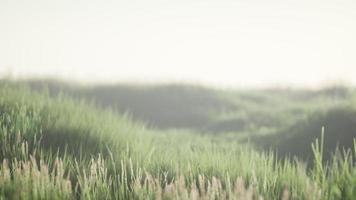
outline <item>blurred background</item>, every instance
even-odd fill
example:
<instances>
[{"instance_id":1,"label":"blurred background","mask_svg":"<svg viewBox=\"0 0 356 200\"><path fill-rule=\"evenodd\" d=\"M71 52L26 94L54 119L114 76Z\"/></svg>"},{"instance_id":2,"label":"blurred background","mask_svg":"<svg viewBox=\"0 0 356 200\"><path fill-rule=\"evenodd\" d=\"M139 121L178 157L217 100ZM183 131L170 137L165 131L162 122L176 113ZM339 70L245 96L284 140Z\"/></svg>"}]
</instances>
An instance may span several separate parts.
<instances>
[{"instance_id":1,"label":"blurred background","mask_svg":"<svg viewBox=\"0 0 356 200\"><path fill-rule=\"evenodd\" d=\"M160 0L110 1L88 0L84 1L12 0L1 0L0 5L0 75L5 79L29 85L32 90L47 90L53 97L63 92L72 97L94 102L99 106L130 115L134 120L144 122L149 128L162 130L179 129L193 131L198 134L222 135L226 138L232 137L244 143L250 141L260 149L276 148L283 154L291 154L306 158L312 155L311 148L306 148L319 136L323 125L327 133L326 142L331 152L339 145L351 147L356 125L355 93L356 75L356 2L349 0L332 1L304 0L237 1L221 0L190 0L168 1Z\"/></svg>"}]
</instances>

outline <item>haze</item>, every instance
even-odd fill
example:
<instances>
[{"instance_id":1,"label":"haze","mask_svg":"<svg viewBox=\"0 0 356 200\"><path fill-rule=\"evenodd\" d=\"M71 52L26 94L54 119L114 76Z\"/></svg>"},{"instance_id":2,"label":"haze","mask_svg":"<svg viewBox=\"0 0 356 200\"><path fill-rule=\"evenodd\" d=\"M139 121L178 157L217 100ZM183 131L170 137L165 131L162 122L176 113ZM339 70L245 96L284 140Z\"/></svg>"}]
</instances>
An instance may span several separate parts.
<instances>
[{"instance_id":1,"label":"haze","mask_svg":"<svg viewBox=\"0 0 356 200\"><path fill-rule=\"evenodd\" d=\"M217 0L173 0L101 1L97 0L75 1L63 0L59 1L39 0L32 1L18 0L0 0L0 73L4 75L10 71L16 77L35 76L47 76L86 81L114 82L119 81L131 81L165 82L169 81L190 82L228 86L261 86L279 84L310 86L332 81L341 81L356 84L356 1L348 0L321 1L311 0L280 1L246 0L235 1Z\"/></svg>"}]
</instances>

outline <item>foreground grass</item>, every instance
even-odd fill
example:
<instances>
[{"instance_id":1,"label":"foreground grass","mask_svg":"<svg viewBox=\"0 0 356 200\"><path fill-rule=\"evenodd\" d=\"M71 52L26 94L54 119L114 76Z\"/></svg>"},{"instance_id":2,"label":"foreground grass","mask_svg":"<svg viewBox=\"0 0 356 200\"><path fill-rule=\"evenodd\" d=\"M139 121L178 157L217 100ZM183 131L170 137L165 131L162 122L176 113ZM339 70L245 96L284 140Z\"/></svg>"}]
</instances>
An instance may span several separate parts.
<instances>
[{"instance_id":1,"label":"foreground grass","mask_svg":"<svg viewBox=\"0 0 356 200\"><path fill-rule=\"evenodd\" d=\"M330 163L323 162L323 143L318 141L312 146L304 148L313 148L315 158L313 167L307 168L301 161L287 159L281 160L272 152L257 153L247 145L243 145L229 138L198 135L180 131L163 132L145 129L144 124L132 122L127 116L114 114L109 110L103 111L98 109L92 104L80 101L76 101L62 95L54 98L45 93L31 92L28 88L3 84L0 88L0 159L2 163L0 170L0 199L174 199L356 199L356 171L355 164L356 144L354 149L338 151Z\"/></svg>"}]
</instances>

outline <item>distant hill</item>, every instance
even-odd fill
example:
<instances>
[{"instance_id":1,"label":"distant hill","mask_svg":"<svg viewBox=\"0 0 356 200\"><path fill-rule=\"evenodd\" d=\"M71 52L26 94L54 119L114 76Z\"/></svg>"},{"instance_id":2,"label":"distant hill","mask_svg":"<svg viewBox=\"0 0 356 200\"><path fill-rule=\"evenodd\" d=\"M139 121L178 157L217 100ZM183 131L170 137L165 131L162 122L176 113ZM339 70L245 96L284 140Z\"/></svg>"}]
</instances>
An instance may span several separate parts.
<instances>
[{"instance_id":1,"label":"distant hill","mask_svg":"<svg viewBox=\"0 0 356 200\"><path fill-rule=\"evenodd\" d=\"M30 80L25 82L36 90L42 90L47 88L52 95L57 95L60 91L77 98L83 98L94 102L102 107L109 107L120 112L125 112L132 116L134 119L146 122L149 126L161 129L175 128L186 129L202 129L212 123L211 115L219 113L225 110L234 110L235 104L221 98L215 90L198 86L170 84L168 85L152 85L148 86L140 85L117 84L117 85L80 86L51 80Z\"/></svg>"},{"instance_id":2,"label":"distant hill","mask_svg":"<svg viewBox=\"0 0 356 200\"><path fill-rule=\"evenodd\" d=\"M165 129L168 128L188 128L198 129L205 126L211 122L209 115L220 112L223 110L234 109L234 105L219 98L213 90L206 89L202 87L173 85L157 86L135 86L116 85L112 86L100 86L82 90L82 94L87 98L92 98L98 103L103 106L113 106L121 112L130 112L134 118L147 122L152 126Z\"/></svg>"},{"instance_id":3,"label":"distant hill","mask_svg":"<svg viewBox=\"0 0 356 200\"><path fill-rule=\"evenodd\" d=\"M265 137L256 138L257 143L268 148L272 147L278 151L279 155L284 156L290 155L305 159L306 160L312 160L312 152L311 143L316 141L317 137L320 143L322 126L324 129L324 144L325 152L324 156L329 157L332 152L334 152L338 146L342 151L342 148L353 148L353 139L356 138L356 109L349 107L339 107L323 112L314 113L306 119L299 122L286 129L282 130L274 135L270 135Z\"/></svg>"},{"instance_id":4,"label":"distant hill","mask_svg":"<svg viewBox=\"0 0 356 200\"><path fill-rule=\"evenodd\" d=\"M317 90L285 89L223 90L212 89L199 86L173 84L159 85L134 85L126 84L85 86L52 80L24 80L25 85L29 85L33 90L42 90L46 88L51 95L57 95L62 92L75 98L93 101L100 107L109 108L121 113L126 112L135 120L143 121L150 127L158 129L191 129L199 133L214 134L232 134L243 141L250 140L264 149L274 148L278 150L280 155L295 155L307 159L312 156L310 143L320 136L321 127L326 126L325 138L328 151L334 151L337 145L351 147L352 141L356 134L356 112L352 107L356 94L352 89L338 86Z\"/></svg>"}]
</instances>

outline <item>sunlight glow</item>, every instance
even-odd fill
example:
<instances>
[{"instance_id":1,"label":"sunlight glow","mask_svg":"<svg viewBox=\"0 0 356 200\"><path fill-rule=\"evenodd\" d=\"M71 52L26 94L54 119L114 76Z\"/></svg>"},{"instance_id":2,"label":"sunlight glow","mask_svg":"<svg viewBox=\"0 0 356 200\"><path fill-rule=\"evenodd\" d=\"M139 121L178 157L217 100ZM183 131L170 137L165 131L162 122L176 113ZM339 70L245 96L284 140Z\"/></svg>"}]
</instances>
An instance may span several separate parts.
<instances>
[{"instance_id":1,"label":"sunlight glow","mask_svg":"<svg viewBox=\"0 0 356 200\"><path fill-rule=\"evenodd\" d=\"M336 81L340 80L356 84L356 1L348 0L300 0L272 1L254 0L249 1L207 0L183 0L165 1L161 0L111 1L88 0L84 1L50 1L46 0L26 1L1 0L0 5L0 74L10 70L17 76L40 75L87 81L163 81L196 82L216 85L237 86L276 84L314 85L329 81Z\"/></svg>"}]
</instances>

